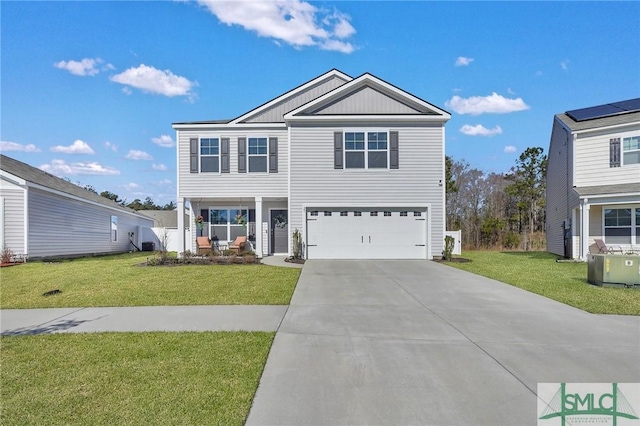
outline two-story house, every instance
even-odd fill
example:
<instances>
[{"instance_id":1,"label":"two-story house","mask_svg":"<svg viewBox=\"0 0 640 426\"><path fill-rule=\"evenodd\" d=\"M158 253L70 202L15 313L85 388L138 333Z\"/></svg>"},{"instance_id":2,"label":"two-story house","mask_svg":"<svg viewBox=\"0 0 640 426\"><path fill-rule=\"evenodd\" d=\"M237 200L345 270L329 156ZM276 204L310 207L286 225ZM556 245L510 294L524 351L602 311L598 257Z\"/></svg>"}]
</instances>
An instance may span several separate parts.
<instances>
[{"instance_id":1,"label":"two-story house","mask_svg":"<svg viewBox=\"0 0 640 426\"><path fill-rule=\"evenodd\" d=\"M258 256L274 254L292 254L293 234L297 229L301 237L302 255L311 259L399 258L424 259L440 256L443 250L445 203L444 181L445 123L451 118L449 113L368 73L354 78L334 69L232 120L174 123L177 134L177 188L178 221L187 210L192 229L223 244L243 235L248 236ZM195 250L195 236L189 241L181 241L180 246L187 250Z\"/></svg>"},{"instance_id":2,"label":"two-story house","mask_svg":"<svg viewBox=\"0 0 640 426\"><path fill-rule=\"evenodd\" d=\"M570 111L556 115L554 119L548 157L546 207L547 229L547 251L570 258L586 260L589 249L594 243L594 239L602 239L606 244L620 246L624 249L640 246L640 98Z\"/></svg>"}]
</instances>

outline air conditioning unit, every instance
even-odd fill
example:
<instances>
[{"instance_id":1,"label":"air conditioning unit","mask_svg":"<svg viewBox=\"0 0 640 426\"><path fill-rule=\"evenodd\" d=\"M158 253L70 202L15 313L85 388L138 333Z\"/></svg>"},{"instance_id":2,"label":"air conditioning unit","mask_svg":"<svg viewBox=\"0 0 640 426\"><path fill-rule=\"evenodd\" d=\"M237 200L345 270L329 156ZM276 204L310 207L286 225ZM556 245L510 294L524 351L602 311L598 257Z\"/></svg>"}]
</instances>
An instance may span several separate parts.
<instances>
[{"instance_id":1,"label":"air conditioning unit","mask_svg":"<svg viewBox=\"0 0 640 426\"><path fill-rule=\"evenodd\" d=\"M640 256L636 255L604 254L590 254L588 258L588 283L600 286L619 286L632 287L640 289Z\"/></svg>"}]
</instances>

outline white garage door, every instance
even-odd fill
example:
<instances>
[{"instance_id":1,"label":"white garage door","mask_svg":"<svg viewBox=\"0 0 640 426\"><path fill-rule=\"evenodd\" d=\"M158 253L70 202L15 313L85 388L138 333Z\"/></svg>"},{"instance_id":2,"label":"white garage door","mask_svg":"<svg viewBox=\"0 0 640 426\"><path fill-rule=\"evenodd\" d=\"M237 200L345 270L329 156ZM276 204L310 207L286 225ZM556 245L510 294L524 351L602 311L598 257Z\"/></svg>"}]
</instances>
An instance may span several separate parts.
<instances>
[{"instance_id":1,"label":"white garage door","mask_svg":"<svg viewBox=\"0 0 640 426\"><path fill-rule=\"evenodd\" d=\"M307 210L307 258L312 259L427 259L427 213L425 208L366 209L362 208L314 208Z\"/></svg>"}]
</instances>

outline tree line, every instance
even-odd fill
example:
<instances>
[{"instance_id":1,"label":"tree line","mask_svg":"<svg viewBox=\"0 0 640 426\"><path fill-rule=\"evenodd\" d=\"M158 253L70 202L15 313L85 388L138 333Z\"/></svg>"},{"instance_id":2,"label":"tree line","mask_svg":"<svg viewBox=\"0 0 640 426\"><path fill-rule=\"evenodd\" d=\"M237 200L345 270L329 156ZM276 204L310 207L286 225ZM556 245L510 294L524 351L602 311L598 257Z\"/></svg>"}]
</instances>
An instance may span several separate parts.
<instances>
[{"instance_id":1,"label":"tree line","mask_svg":"<svg viewBox=\"0 0 640 426\"><path fill-rule=\"evenodd\" d=\"M545 250L545 203L547 158L542 147L532 147L525 150L518 158L508 173L488 173L473 167L464 160L455 161L450 157L446 156L446 192L447 230L461 230L463 245L469 249L487 248L502 249Z\"/></svg>"},{"instance_id":2,"label":"tree line","mask_svg":"<svg viewBox=\"0 0 640 426\"><path fill-rule=\"evenodd\" d=\"M125 199L122 199L116 194L106 190L98 193L92 185L87 185L82 188L111 200L123 206L137 211L142 210L176 210L176 204L172 201L164 205L155 204L155 203L151 197L146 197L144 201L136 199L131 202L127 203Z\"/></svg>"}]
</instances>

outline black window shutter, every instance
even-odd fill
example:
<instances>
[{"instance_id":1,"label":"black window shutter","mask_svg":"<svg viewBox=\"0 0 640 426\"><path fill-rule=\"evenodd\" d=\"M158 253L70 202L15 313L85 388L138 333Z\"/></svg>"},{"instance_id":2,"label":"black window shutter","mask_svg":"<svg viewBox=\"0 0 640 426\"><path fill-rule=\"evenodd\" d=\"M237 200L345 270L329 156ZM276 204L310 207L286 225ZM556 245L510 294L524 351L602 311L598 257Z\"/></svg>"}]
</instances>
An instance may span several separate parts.
<instances>
[{"instance_id":1,"label":"black window shutter","mask_svg":"<svg viewBox=\"0 0 640 426\"><path fill-rule=\"evenodd\" d=\"M230 147L230 138L221 138L221 148L220 152L221 156L221 173L230 173L230 161L229 163L230 155L229 149Z\"/></svg>"},{"instance_id":2,"label":"black window shutter","mask_svg":"<svg viewBox=\"0 0 640 426\"><path fill-rule=\"evenodd\" d=\"M343 169L343 132L334 132L334 169Z\"/></svg>"},{"instance_id":3,"label":"black window shutter","mask_svg":"<svg viewBox=\"0 0 640 426\"><path fill-rule=\"evenodd\" d=\"M621 167L621 151L620 138L611 138L610 141L610 167Z\"/></svg>"},{"instance_id":4,"label":"black window shutter","mask_svg":"<svg viewBox=\"0 0 640 426\"><path fill-rule=\"evenodd\" d=\"M246 137L240 137L242 138L238 138L238 173L246 173Z\"/></svg>"},{"instance_id":5,"label":"black window shutter","mask_svg":"<svg viewBox=\"0 0 640 426\"><path fill-rule=\"evenodd\" d=\"M198 173L199 169L198 168L198 139L196 138L191 138L190 141L190 173Z\"/></svg>"},{"instance_id":6,"label":"black window shutter","mask_svg":"<svg viewBox=\"0 0 640 426\"><path fill-rule=\"evenodd\" d=\"M399 169L399 135L398 131L390 131L390 143L389 147L390 151L390 169Z\"/></svg>"},{"instance_id":7,"label":"black window shutter","mask_svg":"<svg viewBox=\"0 0 640 426\"><path fill-rule=\"evenodd\" d=\"M278 137L269 137L269 173L278 173Z\"/></svg>"}]
</instances>

